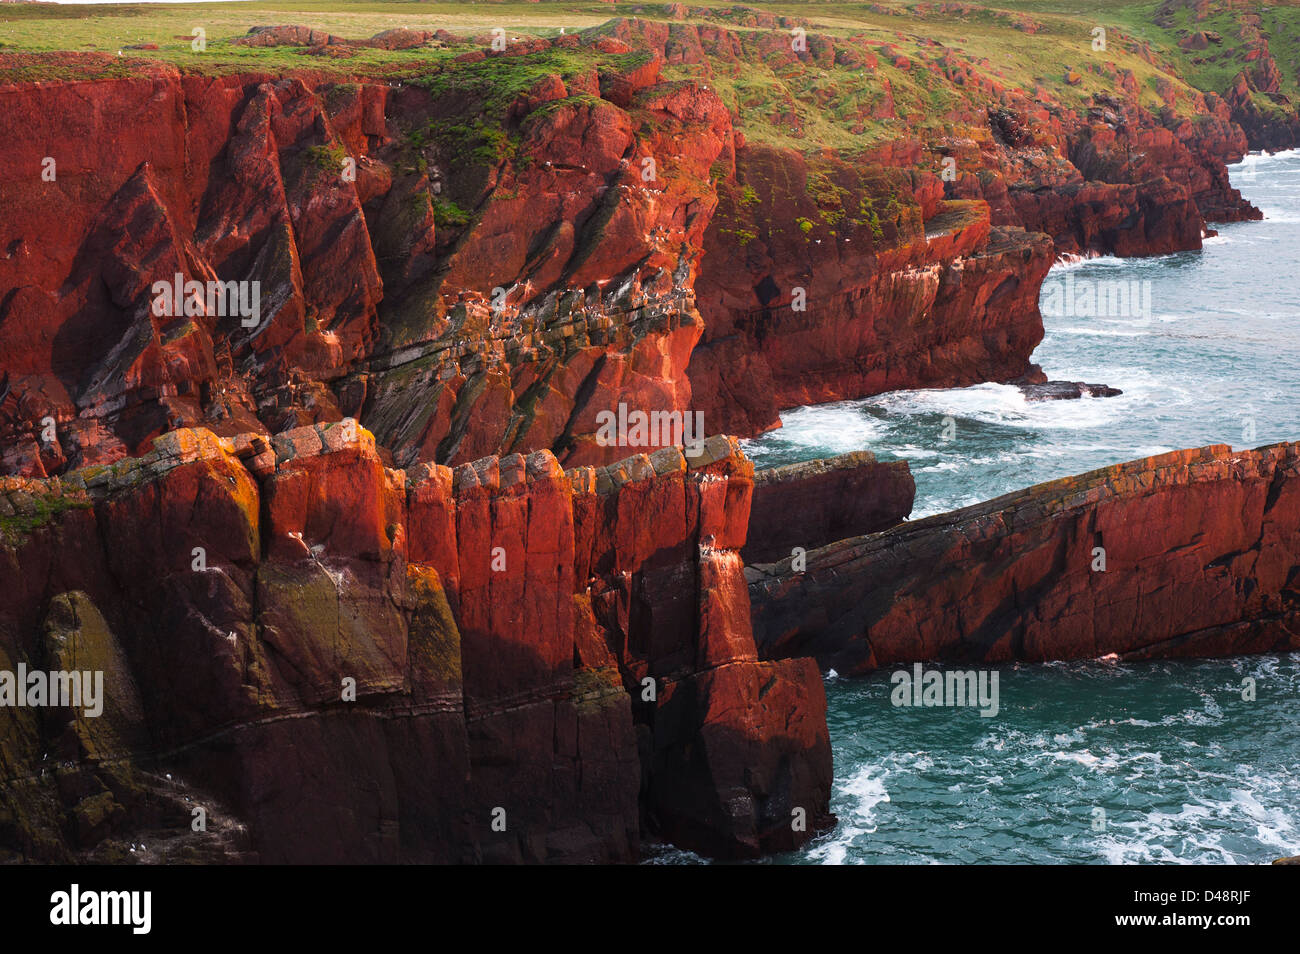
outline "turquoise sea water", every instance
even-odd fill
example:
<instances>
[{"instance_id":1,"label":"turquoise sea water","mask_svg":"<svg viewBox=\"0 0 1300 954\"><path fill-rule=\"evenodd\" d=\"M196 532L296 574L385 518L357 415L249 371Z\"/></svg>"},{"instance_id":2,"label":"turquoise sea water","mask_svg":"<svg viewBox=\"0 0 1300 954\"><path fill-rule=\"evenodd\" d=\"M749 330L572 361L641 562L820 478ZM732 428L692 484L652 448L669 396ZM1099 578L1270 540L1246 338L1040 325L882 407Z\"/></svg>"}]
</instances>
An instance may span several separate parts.
<instances>
[{"instance_id":1,"label":"turquoise sea water","mask_svg":"<svg viewBox=\"0 0 1300 954\"><path fill-rule=\"evenodd\" d=\"M973 708L911 708L891 706L888 673L860 680L829 679L827 686L836 773L833 809L839 817L839 827L793 856L774 860L802 863L1259 863L1300 852L1300 761L1296 757L1296 726L1300 724L1300 657L1292 655L1184 662L1121 664L1096 661L1002 668L999 672L999 713L986 720ZM1245 679L1254 679L1255 701L1242 699Z\"/></svg>"},{"instance_id":2,"label":"turquoise sea water","mask_svg":"<svg viewBox=\"0 0 1300 954\"><path fill-rule=\"evenodd\" d=\"M1120 397L1028 402L1014 386L990 384L961 389L900 391L860 400L795 409L782 413L783 427L744 445L759 467L866 449L883 459L907 459L917 482L916 517L952 510L1035 483L1173 449L1220 442L1243 448L1300 436L1300 152L1258 158L1248 182L1237 171L1233 182L1267 215L1264 222L1228 224L1199 251L1145 259L1104 258L1056 266L1044 286L1066 288L1067 273L1073 292L1122 286L1150 292L1150 316L1131 306L1124 315L1096 317L1044 314L1045 338L1033 356L1051 379L1104 383L1124 390Z\"/></svg>"},{"instance_id":3,"label":"turquoise sea water","mask_svg":"<svg viewBox=\"0 0 1300 954\"><path fill-rule=\"evenodd\" d=\"M837 830L776 863L1256 863L1300 851L1300 656L1138 664L1096 661L1002 668L999 672L1000 712L986 720L974 709L893 707L888 673L858 681L828 676L829 722L835 757ZM1034 357L1052 379L1106 383L1125 391L1116 398L1028 403L1012 386L988 385L956 390L906 392L785 412L783 428L746 444L760 467L867 448L882 458L905 458L917 478L917 516L946 511L1045 480L1164 451L1210 443L1251 446L1300 437L1300 153L1257 158L1252 176L1234 169L1234 183L1265 212L1266 221L1222 226L1203 251L1142 260L1101 259L1057 266L1048 281L1104 291L1117 282L1150 295L1151 307L1103 316L1045 314L1046 337ZM670 851L653 860L679 863L697 858ZM1255 680L1255 701L1241 698L1245 679Z\"/></svg>"}]
</instances>

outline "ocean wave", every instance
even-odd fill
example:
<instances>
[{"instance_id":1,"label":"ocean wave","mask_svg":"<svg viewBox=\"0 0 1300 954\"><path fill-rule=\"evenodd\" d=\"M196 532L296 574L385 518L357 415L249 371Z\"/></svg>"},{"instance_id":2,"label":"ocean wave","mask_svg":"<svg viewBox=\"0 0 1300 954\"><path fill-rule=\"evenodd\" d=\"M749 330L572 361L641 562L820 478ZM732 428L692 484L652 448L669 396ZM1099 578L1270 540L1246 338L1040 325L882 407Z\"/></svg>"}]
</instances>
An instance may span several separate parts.
<instances>
[{"instance_id":1,"label":"ocean wave","mask_svg":"<svg viewBox=\"0 0 1300 954\"><path fill-rule=\"evenodd\" d=\"M879 765L865 764L843 782L837 783L835 809L839 818L839 824L831 835L816 841L806 851L808 858L821 864L840 865L850 860L850 852L864 837L877 832L876 809L891 800L885 782L889 772Z\"/></svg>"},{"instance_id":2,"label":"ocean wave","mask_svg":"<svg viewBox=\"0 0 1300 954\"><path fill-rule=\"evenodd\" d=\"M769 458L793 456L798 459L833 456L868 448L882 440L887 432L887 425L861 412L861 402L853 401L822 405L803 406L781 412L782 427L759 437L742 440L741 447L749 457L760 463Z\"/></svg>"},{"instance_id":3,"label":"ocean wave","mask_svg":"<svg viewBox=\"0 0 1300 954\"><path fill-rule=\"evenodd\" d=\"M1097 398L1086 397L1068 400L1030 401L1017 386L999 384L983 384L961 389L893 392L871 399L871 404L891 415L952 418L958 435L963 421L1020 428L1089 429L1103 426L1127 412L1121 397ZM942 425L935 423L936 439Z\"/></svg>"},{"instance_id":4,"label":"ocean wave","mask_svg":"<svg viewBox=\"0 0 1300 954\"><path fill-rule=\"evenodd\" d=\"M1003 665L1003 713L989 724L927 718L900 731L897 721L878 717L889 695L863 680L839 680L827 689L839 770L833 804L843 823L826 841L805 850L806 859L823 863L1056 862L1129 864L1256 863L1296 851L1300 836L1300 768L1278 748L1300 712L1300 656L1276 655L1223 660L1083 661ZM1238 704L1241 678L1262 679L1271 693L1248 705ZM1271 736L1257 728L1273 726L1279 734Z\"/></svg>"},{"instance_id":5,"label":"ocean wave","mask_svg":"<svg viewBox=\"0 0 1300 954\"><path fill-rule=\"evenodd\" d=\"M1289 149L1272 153L1261 151L1252 152L1237 163L1225 164L1230 174L1246 169L1249 162L1253 159L1256 170L1261 166L1282 164L1293 160L1300 159L1300 149Z\"/></svg>"},{"instance_id":6,"label":"ocean wave","mask_svg":"<svg viewBox=\"0 0 1300 954\"><path fill-rule=\"evenodd\" d=\"M1136 258L1125 258L1109 254L1100 255L1068 253L1058 256L1051 267L1047 280L1050 281L1052 273L1094 268L1105 270L1120 268L1143 270L1161 266L1166 260L1186 253L1177 252L1168 254Z\"/></svg>"},{"instance_id":7,"label":"ocean wave","mask_svg":"<svg viewBox=\"0 0 1300 954\"><path fill-rule=\"evenodd\" d=\"M1117 329L1101 328L1093 326L1067 326L1051 328L1053 333L1097 336L1104 337L1113 337L1134 338L1146 336L1147 332L1137 331L1129 331Z\"/></svg>"}]
</instances>

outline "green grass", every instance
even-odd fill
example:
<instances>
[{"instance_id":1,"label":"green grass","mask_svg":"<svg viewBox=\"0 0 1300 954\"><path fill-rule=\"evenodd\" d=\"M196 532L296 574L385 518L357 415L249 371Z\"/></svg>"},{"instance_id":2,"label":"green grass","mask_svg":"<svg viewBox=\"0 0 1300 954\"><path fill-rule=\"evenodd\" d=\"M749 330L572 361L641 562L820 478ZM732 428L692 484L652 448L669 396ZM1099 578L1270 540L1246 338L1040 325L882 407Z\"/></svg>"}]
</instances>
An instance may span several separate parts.
<instances>
[{"instance_id":1,"label":"green grass","mask_svg":"<svg viewBox=\"0 0 1300 954\"><path fill-rule=\"evenodd\" d=\"M987 93L962 87L924 67L950 50L958 62L994 83L1032 92L1039 89L1067 107L1084 106L1097 94L1116 93L1115 69L1133 71L1144 106L1159 110L1158 85L1223 91L1242 67L1236 23L1241 11L1220 12L1203 23L1191 23L1191 10L1179 10L1169 26L1157 24L1155 0L1005 0L980 6L964 16L934 13L930 5L888 0L882 3L751 3L751 8L806 21L809 35L829 34L840 48L880 57L874 71L838 64L824 68L758 52L774 31L727 3L690 3L690 21L714 23L735 31L747 51L744 63L674 64L664 68L666 79L705 81L720 95L749 139L806 151L828 148L849 153L904 136L961 136L988 99ZM398 78L427 85L432 91L482 103L481 120L494 123L515 98L548 72L568 76L591 68L625 70L645 54L601 54L586 48L453 63L497 26L510 36L551 35L596 27L618 16L667 19L664 4L581 2L493 3L349 2L345 0L258 0L247 3L104 6L0 5L0 53L99 52L114 57L81 64L48 57L7 57L0 61L0 81L45 81L123 76L153 60L203 74L259 70ZM234 46L253 25L301 24L355 40L395 27L451 31L464 41L403 51L359 50L347 59L310 55L302 49ZM1300 96L1295 66L1300 56L1300 0L1257 6L1288 91ZM1203 53L1179 50L1176 41L1190 29L1217 30L1225 36L1222 46ZM475 132L470 150L482 162L505 146ZM891 43L913 66L903 70L878 51L881 43ZM1102 54L1090 49L1095 26L1108 30L1108 49ZM191 32L198 26L206 30L206 51L191 49ZM897 118L876 118L891 91ZM1137 43L1148 43L1157 63L1140 56ZM155 42L157 51L129 51L127 46ZM1065 83L1067 69L1082 75L1078 86ZM1178 108L1191 114L1185 96Z\"/></svg>"},{"instance_id":2,"label":"green grass","mask_svg":"<svg viewBox=\"0 0 1300 954\"><path fill-rule=\"evenodd\" d=\"M192 28L205 28L209 42L242 36L253 25L300 23L348 38L363 38L394 27L431 30L441 29L468 34L489 31L493 26L545 35L596 25L610 18L605 5L573 4L586 12L568 12L568 5L513 3L427 3L405 0L394 2L352 2L348 0L302 0L298 2L255 2L242 3L87 5L39 5L7 4L0 9L0 42L27 50L94 49L108 53L132 43L156 42L168 53L188 53Z\"/></svg>"},{"instance_id":3,"label":"green grass","mask_svg":"<svg viewBox=\"0 0 1300 954\"><path fill-rule=\"evenodd\" d=\"M35 531L55 521L66 511L80 509L89 509L94 505L88 499L60 494L32 494L32 499L34 506L33 512L0 517L0 541L9 546L14 546Z\"/></svg>"},{"instance_id":4,"label":"green grass","mask_svg":"<svg viewBox=\"0 0 1300 954\"><path fill-rule=\"evenodd\" d=\"M877 55L880 63L874 71L838 65L825 69L803 64L769 66L753 61L733 69L714 63L711 80L749 139L806 150L821 147L850 151L919 132L964 135L964 120L977 116L989 98L985 92L961 87L924 67L951 50L958 62L1000 86L1031 91L1044 88L1050 97L1070 107L1088 105L1096 93L1115 93L1115 70L1130 70L1135 76L1143 103L1154 110L1162 104L1156 92L1158 80L1186 86L1139 55L1136 43L1113 34L1105 54L1092 51L1092 28L1099 25L1095 16L1035 15L1037 31L1031 35L1015 28L1020 16L989 9L961 18L950 15L919 14L908 5L895 3L891 12L872 11L867 4L780 4L770 8L810 19L809 32L830 34L840 46ZM889 88L898 118L872 118L873 109L884 101ZM704 79L705 71L699 66L669 67L668 76ZM910 68L898 68L878 47L889 42L910 62ZM1083 81L1075 87L1064 82L1067 68L1080 72ZM1117 25L1121 32L1129 32L1136 16ZM759 31L740 31L743 37L759 37Z\"/></svg>"},{"instance_id":5,"label":"green grass","mask_svg":"<svg viewBox=\"0 0 1300 954\"><path fill-rule=\"evenodd\" d=\"M470 219L469 213L462 209L453 202L439 198L433 201L433 212L436 225L440 227L460 227L468 223Z\"/></svg>"},{"instance_id":6,"label":"green grass","mask_svg":"<svg viewBox=\"0 0 1300 954\"><path fill-rule=\"evenodd\" d=\"M7 4L0 6L0 53L74 51L162 61L191 71L221 73L243 70L309 70L329 73L418 75L441 51L426 49L397 51L359 50L353 58L337 59L307 55L299 49L232 46L232 42L257 25L302 24L350 39L363 39L387 29L447 30L466 37L487 32L499 25L513 34L556 35L562 26L570 31L604 23L610 15L601 4L598 9L571 13L559 6L520 3L488 4L398 2L349 2L345 0L293 2L264 2L148 5L41 5ZM0 80L23 81L96 78L123 74L134 66L128 63L95 72L80 71L58 63L0 70ZM206 33L206 51L196 52L191 46L195 27ZM131 51L128 46L155 43L158 50Z\"/></svg>"},{"instance_id":7,"label":"green grass","mask_svg":"<svg viewBox=\"0 0 1300 954\"><path fill-rule=\"evenodd\" d=\"M420 64L420 73L414 81L437 96L454 97L468 105L473 104L484 118L499 119L520 95L527 93L537 82L550 75L558 75L566 82L575 75L594 69L622 70L643 61L646 57L642 54L601 54L589 48L573 50L555 50L526 55L491 57L475 62L453 63L455 56L466 51L460 47L453 47ZM473 133L476 139L486 135L481 129Z\"/></svg>"},{"instance_id":8,"label":"green grass","mask_svg":"<svg viewBox=\"0 0 1300 954\"><path fill-rule=\"evenodd\" d=\"M1174 11L1172 27L1162 27L1155 21L1160 2L1130 2L1126 0L1097 0L1087 3L1040 0L1002 0L996 5L1038 16L1061 15L1048 12L1066 10L1079 19L1095 18L1099 24L1113 23L1137 37L1148 40L1156 50L1168 58L1193 85L1202 90L1223 92L1242 69L1241 42L1237 36L1240 15L1247 12L1261 17L1261 33L1269 40L1270 51L1280 67L1284 80L1284 93L1300 96L1300 77L1296 74L1300 59L1300 0L1260 0L1246 9L1217 11L1204 21L1195 21L1192 10L1185 8ZM1183 33L1197 31L1218 31L1223 37L1223 43L1206 51L1183 51L1177 45Z\"/></svg>"}]
</instances>

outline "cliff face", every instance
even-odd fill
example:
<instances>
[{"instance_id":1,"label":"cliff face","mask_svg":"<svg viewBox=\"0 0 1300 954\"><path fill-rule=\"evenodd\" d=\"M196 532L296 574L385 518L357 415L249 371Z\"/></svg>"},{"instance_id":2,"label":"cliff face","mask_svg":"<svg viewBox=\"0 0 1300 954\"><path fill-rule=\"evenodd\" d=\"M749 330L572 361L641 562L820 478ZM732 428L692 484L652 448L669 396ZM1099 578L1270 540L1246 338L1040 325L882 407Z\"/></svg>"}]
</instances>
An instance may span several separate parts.
<instances>
[{"instance_id":1,"label":"cliff face","mask_svg":"<svg viewBox=\"0 0 1300 954\"><path fill-rule=\"evenodd\" d=\"M658 85L655 71L543 76L509 104L518 112L502 132L457 126L467 105L461 91L249 75L207 78L156 65L135 79L1 88L0 132L16 144L15 171L0 187L7 213L0 229L0 349L6 356L0 431L8 472L42 474L143 453L152 437L179 426L204 425L224 436L362 416L402 464L431 459L456 463L511 449L558 448L570 463L617 460L627 451L595 443L596 412L623 403L649 410L681 410L690 400L684 367L701 328L691 286L700 239L715 201L708 183L712 163L730 164L730 120L716 98L700 87ZM186 294L182 315L158 316L152 284L179 275L186 281L260 282L260 316L252 322ZM463 159L427 141L437 135L475 153ZM643 178L642 156L663 157L661 172ZM37 440L46 415L57 420L56 440ZM56 159L54 182L40 180L46 155Z\"/></svg>"},{"instance_id":2,"label":"cliff face","mask_svg":"<svg viewBox=\"0 0 1300 954\"><path fill-rule=\"evenodd\" d=\"M1068 506L1040 488L1014 515L964 512L957 543L932 520L841 543L904 518L914 491L905 465L867 462L760 477L729 438L712 438L688 461L665 429L611 442L601 437L603 412L701 412L707 433L755 434L777 425L781 408L901 389L1032 379L1040 283L1057 254L1151 254L1199 247L1205 222L1253 216L1222 168L1246 147L1229 104L1167 75L1155 110L1131 71L1099 59L1088 76L1117 91L1067 98L1017 86L998 65L926 38L909 58L891 42L812 34L796 49L789 31L810 24L743 9L685 19L670 24L638 19L489 51L488 42L399 30L360 44L304 28L254 31L239 47L296 46L327 57L430 46L400 75L207 70L67 54L103 79L0 84L0 134L12 149L0 180L0 474L0 606L0 666L104 671L105 715L0 706L0 843L14 858L124 860L132 843L147 860L378 861L625 861L651 836L727 859L792 848L829 820L830 756L822 683L810 654L857 672L919 652L994 659L1118 652L1215 652L1287 645L1289 450L1208 459L1124 471ZM1123 567L1152 565L1166 543L1198 596L1184 605ZM1104 515L1112 564L1104 586L1069 565ZM808 548L806 574L763 569L747 586L743 560L770 559ZM1150 613L1154 642L1126 643L1118 625ZM194 807L208 810L210 837L188 837ZM1197 524L1174 506L1224 505ZM177 279L195 288L160 295L154 284ZM26 55L0 54L2 75Z\"/></svg>"},{"instance_id":3,"label":"cliff face","mask_svg":"<svg viewBox=\"0 0 1300 954\"><path fill-rule=\"evenodd\" d=\"M1297 589L1296 553L1300 553L1300 444L1281 444L1238 453L1223 445L1171 453L1032 487L987 503L834 544L808 554L806 573L791 572L790 561L748 569L757 641L765 658L810 653L840 673L857 673L922 660L1001 662L1117 656L1134 659L1179 656L1213 656L1300 649L1300 593Z\"/></svg>"},{"instance_id":4,"label":"cliff face","mask_svg":"<svg viewBox=\"0 0 1300 954\"><path fill-rule=\"evenodd\" d=\"M721 203L705 240L707 252L697 286L701 311L706 317L704 340L691 357L690 373L695 405L727 432L751 435L779 425L779 409L914 387L963 385L1024 375L1042 334L1037 292L1052 262L1052 243L1044 236L1013 228L991 228L989 207L980 201L944 201L937 178L874 164L863 170L835 160L807 161L787 152L747 147L738 153L737 185L720 187Z\"/></svg>"},{"instance_id":5,"label":"cliff face","mask_svg":"<svg viewBox=\"0 0 1300 954\"><path fill-rule=\"evenodd\" d=\"M1246 145L1222 101L1206 96L1156 117L1117 72L1118 95L1095 94L1085 110L1003 84L985 62L939 46L929 61L904 67L956 97L945 136L889 139L837 157L745 140L716 85L758 69L865 84L854 129L899 118L891 84L878 68L889 47L810 34L806 51L794 52L776 20L754 30L618 19L584 34L533 40L490 55L476 47L405 83L313 73L205 75L135 60L127 78L0 86L0 134L14 145L10 171L0 182L0 352L0 467L33 477L145 453L152 438L176 427L204 426L225 437L358 417L400 466L551 448L565 465L613 462L627 451L599 438L603 411L703 412L706 432L751 435L777 425L780 408L910 387L955 386L1022 376L1041 334L1037 290L1053 256L1068 252L1146 254L1198 247L1205 219L1256 215L1228 185L1223 165ZM212 283L258 283L258 310L252 319L202 295ZM155 281L199 283L160 314ZM655 432L644 449L673 443ZM290 31L275 42L313 42Z\"/></svg>"},{"instance_id":6,"label":"cliff face","mask_svg":"<svg viewBox=\"0 0 1300 954\"><path fill-rule=\"evenodd\" d=\"M367 431L346 423L286 431L268 448L254 435L224 441L204 430L178 430L159 439L150 455L47 480L7 478L2 496L6 591L0 598L0 668L103 670L111 689L103 716L4 707L0 843L23 858L113 858L126 842L156 843L156 858L179 860L221 848L225 859L279 862L510 861L625 861L637 858L642 831L724 858L795 846L827 821L831 769L822 684L812 660L758 661L740 560L753 468L726 439L714 439L689 465L675 449L608 468L563 471L549 452L485 459L455 469L423 464L408 474L384 466ZM179 838L194 806L205 807L227 839Z\"/></svg>"},{"instance_id":7,"label":"cliff face","mask_svg":"<svg viewBox=\"0 0 1300 954\"><path fill-rule=\"evenodd\" d=\"M746 563L769 562L790 557L795 546L808 551L848 537L876 532L901 523L912 511L916 488L907 461L878 462L870 452L860 451L824 460L809 461L756 471L748 532L742 554Z\"/></svg>"},{"instance_id":8,"label":"cliff face","mask_svg":"<svg viewBox=\"0 0 1300 954\"><path fill-rule=\"evenodd\" d=\"M995 207L994 219L1051 234L1057 254L1143 256L1200 248L1206 223L1259 219L1262 215L1231 186L1224 163L1240 161L1248 146L1242 130L1230 121L1227 107L1215 96L1199 96L1192 120L1152 114L1120 90L1121 96L1097 96L1085 116L1063 116L1041 106L990 112L995 147L982 149L991 161L986 169L956 178L951 190L958 195L985 195ZM990 177L987 169L997 170L1002 182Z\"/></svg>"}]
</instances>

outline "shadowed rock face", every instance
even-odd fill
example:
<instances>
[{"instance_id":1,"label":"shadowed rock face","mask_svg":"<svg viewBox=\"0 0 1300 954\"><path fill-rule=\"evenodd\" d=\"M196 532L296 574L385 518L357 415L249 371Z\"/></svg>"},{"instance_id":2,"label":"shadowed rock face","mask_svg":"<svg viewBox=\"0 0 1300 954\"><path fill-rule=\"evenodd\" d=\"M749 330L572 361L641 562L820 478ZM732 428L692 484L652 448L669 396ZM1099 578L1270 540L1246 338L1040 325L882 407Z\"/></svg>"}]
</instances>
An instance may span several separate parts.
<instances>
[{"instance_id":1,"label":"shadowed rock face","mask_svg":"<svg viewBox=\"0 0 1300 954\"><path fill-rule=\"evenodd\" d=\"M1300 444L1282 444L1237 453L1221 445L1166 454L1036 486L986 503L833 544L808 554L806 573L791 573L790 562L747 568L757 643L764 658L810 654L841 673L861 673L910 661L1039 661L1116 655L1133 659L1186 656L1215 656L1300 649Z\"/></svg>"},{"instance_id":2,"label":"shadowed rock face","mask_svg":"<svg viewBox=\"0 0 1300 954\"><path fill-rule=\"evenodd\" d=\"M916 488L907 461L878 462L871 453L863 451L835 457L756 471L748 534L742 554L746 563L769 562L791 556L792 548L814 549L841 539L882 530L899 523L911 513Z\"/></svg>"},{"instance_id":3,"label":"shadowed rock face","mask_svg":"<svg viewBox=\"0 0 1300 954\"><path fill-rule=\"evenodd\" d=\"M369 432L345 421L279 434L269 458L255 439L223 440L205 430L180 429L158 439L150 455L51 479L6 478L1 497L5 590L0 596L0 667L75 665L105 671L110 697L103 717L5 707L0 792L0 852L33 859L114 858L127 841L154 842L158 861L208 857L269 862L522 861L631 861L645 832L726 859L795 847L828 821L831 766L822 683L812 660L759 661L749 626L749 605L739 553L748 518L753 468L729 439L713 438L689 464L675 449L601 469L562 470L550 452L485 459L455 469L423 464L407 473L384 466ZM193 805L206 806L222 839L185 838ZM51 751L61 759L57 773L40 771ZM800 807L810 822L804 831L790 825Z\"/></svg>"}]
</instances>

